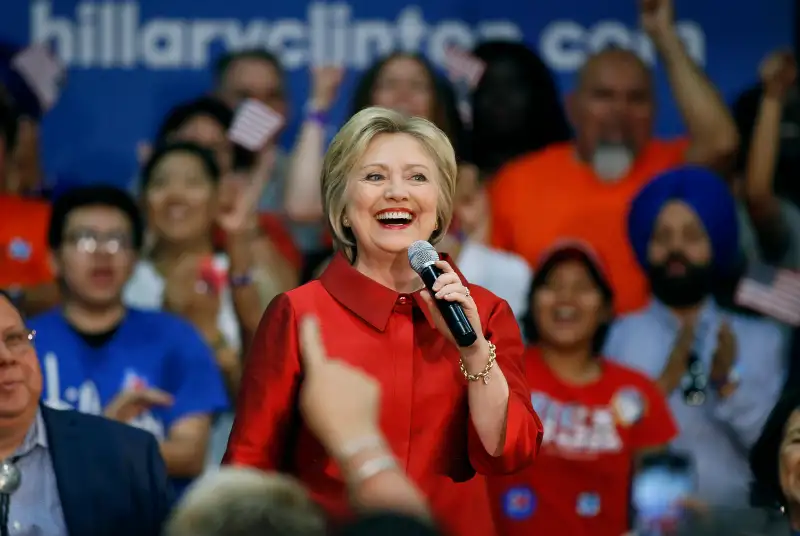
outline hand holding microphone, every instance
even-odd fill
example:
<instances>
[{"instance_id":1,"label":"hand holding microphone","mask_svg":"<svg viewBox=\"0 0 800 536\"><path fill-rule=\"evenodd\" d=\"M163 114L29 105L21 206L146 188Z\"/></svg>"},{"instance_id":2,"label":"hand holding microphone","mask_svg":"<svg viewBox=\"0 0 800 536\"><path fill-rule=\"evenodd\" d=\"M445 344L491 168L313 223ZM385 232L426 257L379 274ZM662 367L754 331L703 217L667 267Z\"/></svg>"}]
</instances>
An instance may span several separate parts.
<instances>
[{"instance_id":1,"label":"hand holding microphone","mask_svg":"<svg viewBox=\"0 0 800 536\"><path fill-rule=\"evenodd\" d=\"M425 284L427 291L422 291L422 296L426 303L438 329L444 336L462 348L470 347L483 338L480 320L475 302L470 295L470 291L461 281L454 269L445 261L440 260L439 255L431 244L425 241L416 241L408 249L409 261L414 271L418 273Z\"/></svg>"}]
</instances>

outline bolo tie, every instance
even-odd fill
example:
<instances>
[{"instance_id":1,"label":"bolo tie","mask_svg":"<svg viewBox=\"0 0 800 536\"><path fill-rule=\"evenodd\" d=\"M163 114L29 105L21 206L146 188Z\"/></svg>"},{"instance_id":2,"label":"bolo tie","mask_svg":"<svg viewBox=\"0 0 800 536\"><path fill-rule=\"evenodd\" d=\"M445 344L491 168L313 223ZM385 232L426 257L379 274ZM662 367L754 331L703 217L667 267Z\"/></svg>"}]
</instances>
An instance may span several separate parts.
<instances>
[{"instance_id":1,"label":"bolo tie","mask_svg":"<svg viewBox=\"0 0 800 536\"><path fill-rule=\"evenodd\" d=\"M21 473L16 464L18 457L1 461L0 463L0 536L9 536L8 522L10 506L10 499L12 494L18 490L21 484Z\"/></svg>"},{"instance_id":2,"label":"bolo tie","mask_svg":"<svg viewBox=\"0 0 800 536\"><path fill-rule=\"evenodd\" d=\"M687 370L681 382L682 386L682 392L685 403L690 406L700 406L705 402L706 396L707 377L703 369L702 363L695 352L691 352L687 361Z\"/></svg>"}]
</instances>

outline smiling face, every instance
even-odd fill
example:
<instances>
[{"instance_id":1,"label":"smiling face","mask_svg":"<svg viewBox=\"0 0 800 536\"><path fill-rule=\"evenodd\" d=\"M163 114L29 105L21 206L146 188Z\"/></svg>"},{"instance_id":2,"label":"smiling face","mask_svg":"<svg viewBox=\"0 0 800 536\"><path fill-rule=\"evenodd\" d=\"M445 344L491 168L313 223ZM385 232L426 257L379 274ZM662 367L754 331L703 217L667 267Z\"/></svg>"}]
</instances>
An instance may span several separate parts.
<instances>
[{"instance_id":1,"label":"smiling face","mask_svg":"<svg viewBox=\"0 0 800 536\"><path fill-rule=\"evenodd\" d=\"M18 420L24 420L26 416L35 411L42 392L42 377L36 352L31 342L32 336L15 307L4 297L0 297L0 369L0 423L8 424Z\"/></svg>"},{"instance_id":2,"label":"smiling face","mask_svg":"<svg viewBox=\"0 0 800 536\"><path fill-rule=\"evenodd\" d=\"M346 218L356 239L359 257L389 254L405 254L409 246L416 240L429 240L436 227L439 186L442 179L434 161L420 142L408 134L381 134L374 137L363 155L348 177Z\"/></svg>"},{"instance_id":3,"label":"smiling face","mask_svg":"<svg viewBox=\"0 0 800 536\"><path fill-rule=\"evenodd\" d=\"M433 84L426 68L420 61L412 57L399 56L388 61L381 70L376 79L372 95L372 105L384 107L402 112L409 115L431 119L433 114L435 95Z\"/></svg>"},{"instance_id":4,"label":"smiling face","mask_svg":"<svg viewBox=\"0 0 800 536\"><path fill-rule=\"evenodd\" d=\"M146 192L146 201L149 221L155 234L161 239L171 242L183 242L195 240L209 233L213 223L217 207L215 199L217 189L213 179L199 157L188 152L175 151L163 157L154 168Z\"/></svg>"},{"instance_id":5,"label":"smiling face","mask_svg":"<svg viewBox=\"0 0 800 536\"><path fill-rule=\"evenodd\" d=\"M573 349L590 344L601 323L608 318L609 312L601 291L583 261L573 259L560 262L550 270L543 285L534 294L531 306L534 313L534 319L542 341L557 348Z\"/></svg>"}]
</instances>

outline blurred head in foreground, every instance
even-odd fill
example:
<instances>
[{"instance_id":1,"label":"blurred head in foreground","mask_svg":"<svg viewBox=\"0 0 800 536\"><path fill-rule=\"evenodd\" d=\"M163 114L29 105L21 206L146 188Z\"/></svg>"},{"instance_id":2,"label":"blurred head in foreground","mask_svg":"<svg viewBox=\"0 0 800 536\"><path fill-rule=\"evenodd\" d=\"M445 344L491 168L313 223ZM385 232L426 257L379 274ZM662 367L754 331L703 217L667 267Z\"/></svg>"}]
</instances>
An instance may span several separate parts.
<instances>
[{"instance_id":1,"label":"blurred head in foreground","mask_svg":"<svg viewBox=\"0 0 800 536\"><path fill-rule=\"evenodd\" d=\"M195 482L181 499L165 527L164 536L323 536L325 532L325 523L321 512L311 500L300 483L291 478L273 473L268 474L251 468L237 467L224 467L217 471L206 474Z\"/></svg>"}]
</instances>

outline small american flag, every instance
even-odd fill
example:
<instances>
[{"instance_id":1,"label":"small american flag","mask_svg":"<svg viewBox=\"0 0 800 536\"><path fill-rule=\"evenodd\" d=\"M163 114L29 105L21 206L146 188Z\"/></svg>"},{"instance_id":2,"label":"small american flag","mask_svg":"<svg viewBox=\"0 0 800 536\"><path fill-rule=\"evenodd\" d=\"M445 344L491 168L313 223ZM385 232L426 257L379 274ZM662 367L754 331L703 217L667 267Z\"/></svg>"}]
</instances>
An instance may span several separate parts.
<instances>
[{"instance_id":1,"label":"small american flag","mask_svg":"<svg viewBox=\"0 0 800 536\"><path fill-rule=\"evenodd\" d=\"M283 125L284 119L281 115L267 105L252 99L248 99L241 104L237 110L233 123L228 133L229 140L251 151L257 151L263 148L269 140Z\"/></svg>"},{"instance_id":2,"label":"small american flag","mask_svg":"<svg viewBox=\"0 0 800 536\"><path fill-rule=\"evenodd\" d=\"M49 111L55 104L59 97L66 74L66 66L43 44L34 44L17 53L12 59L13 67L25 81L39 100L43 112Z\"/></svg>"},{"instance_id":3,"label":"small american flag","mask_svg":"<svg viewBox=\"0 0 800 536\"><path fill-rule=\"evenodd\" d=\"M787 324L794 326L800 326L800 274L789 270L776 268L762 264L757 264L750 267L745 275L740 281L735 294L735 301L738 305L749 308Z\"/></svg>"},{"instance_id":4,"label":"small american flag","mask_svg":"<svg viewBox=\"0 0 800 536\"><path fill-rule=\"evenodd\" d=\"M466 82L471 90L477 85L485 70L486 66L484 62L465 51L456 47L449 47L446 53L446 68L448 75L452 82Z\"/></svg>"}]
</instances>

